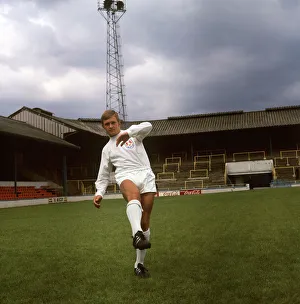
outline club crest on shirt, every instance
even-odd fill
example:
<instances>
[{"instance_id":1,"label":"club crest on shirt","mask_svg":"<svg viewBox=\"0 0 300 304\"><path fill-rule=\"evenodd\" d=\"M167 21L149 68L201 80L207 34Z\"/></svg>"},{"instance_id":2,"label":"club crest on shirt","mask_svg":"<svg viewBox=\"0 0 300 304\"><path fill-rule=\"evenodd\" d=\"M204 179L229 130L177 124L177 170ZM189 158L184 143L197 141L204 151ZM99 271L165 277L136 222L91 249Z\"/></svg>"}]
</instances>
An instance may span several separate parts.
<instances>
[{"instance_id":1,"label":"club crest on shirt","mask_svg":"<svg viewBox=\"0 0 300 304\"><path fill-rule=\"evenodd\" d=\"M129 139L124 145L125 148L129 149L133 149L135 145L133 140L131 139Z\"/></svg>"}]
</instances>

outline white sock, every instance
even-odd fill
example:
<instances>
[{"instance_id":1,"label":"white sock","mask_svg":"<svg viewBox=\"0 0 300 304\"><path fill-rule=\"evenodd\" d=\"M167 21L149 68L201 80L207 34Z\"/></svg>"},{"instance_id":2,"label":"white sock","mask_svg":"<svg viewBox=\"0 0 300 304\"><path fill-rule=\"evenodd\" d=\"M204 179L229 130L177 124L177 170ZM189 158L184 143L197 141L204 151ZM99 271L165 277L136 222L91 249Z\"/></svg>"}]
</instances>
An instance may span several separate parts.
<instances>
[{"instance_id":1,"label":"white sock","mask_svg":"<svg viewBox=\"0 0 300 304\"><path fill-rule=\"evenodd\" d=\"M144 264L144 260L146 255L146 249L142 250L136 249L136 261L134 265L134 268L137 268L138 263ZM145 237L149 242L150 238L150 228L147 228L149 229L143 232Z\"/></svg>"},{"instance_id":2,"label":"white sock","mask_svg":"<svg viewBox=\"0 0 300 304\"><path fill-rule=\"evenodd\" d=\"M142 209L141 203L137 200L130 200L127 205L126 212L128 219L131 225L132 231L132 235L133 237L138 230L142 231L141 225Z\"/></svg>"}]
</instances>

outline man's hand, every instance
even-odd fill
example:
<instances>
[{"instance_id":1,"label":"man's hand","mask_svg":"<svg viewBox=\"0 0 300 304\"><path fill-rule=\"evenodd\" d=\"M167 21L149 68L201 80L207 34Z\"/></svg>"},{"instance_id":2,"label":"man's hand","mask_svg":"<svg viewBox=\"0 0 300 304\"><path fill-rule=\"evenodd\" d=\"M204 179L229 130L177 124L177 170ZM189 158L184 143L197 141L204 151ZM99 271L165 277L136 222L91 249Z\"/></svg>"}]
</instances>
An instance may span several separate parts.
<instances>
[{"instance_id":1,"label":"man's hand","mask_svg":"<svg viewBox=\"0 0 300 304\"><path fill-rule=\"evenodd\" d=\"M129 136L127 132L122 132L118 137L116 140L116 146L119 146L119 143L122 147L129 139Z\"/></svg>"},{"instance_id":2,"label":"man's hand","mask_svg":"<svg viewBox=\"0 0 300 304\"><path fill-rule=\"evenodd\" d=\"M93 202L95 207L99 209L100 207L101 202L102 198L102 196L98 195L96 197L95 195Z\"/></svg>"}]
</instances>

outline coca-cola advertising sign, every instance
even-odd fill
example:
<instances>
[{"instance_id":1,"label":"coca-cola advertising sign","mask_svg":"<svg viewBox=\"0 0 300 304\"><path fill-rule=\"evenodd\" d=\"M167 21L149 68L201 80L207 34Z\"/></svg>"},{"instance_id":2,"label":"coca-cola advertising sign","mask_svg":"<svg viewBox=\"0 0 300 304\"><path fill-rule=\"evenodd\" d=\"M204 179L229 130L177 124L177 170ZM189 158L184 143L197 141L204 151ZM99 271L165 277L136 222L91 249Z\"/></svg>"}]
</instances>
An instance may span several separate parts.
<instances>
[{"instance_id":1,"label":"coca-cola advertising sign","mask_svg":"<svg viewBox=\"0 0 300 304\"><path fill-rule=\"evenodd\" d=\"M190 190L182 190L180 191L180 195L197 195L201 194L201 189L192 189Z\"/></svg>"},{"instance_id":2,"label":"coca-cola advertising sign","mask_svg":"<svg viewBox=\"0 0 300 304\"><path fill-rule=\"evenodd\" d=\"M159 197L166 196L178 196L180 195L180 191L176 190L172 191L159 191Z\"/></svg>"}]
</instances>

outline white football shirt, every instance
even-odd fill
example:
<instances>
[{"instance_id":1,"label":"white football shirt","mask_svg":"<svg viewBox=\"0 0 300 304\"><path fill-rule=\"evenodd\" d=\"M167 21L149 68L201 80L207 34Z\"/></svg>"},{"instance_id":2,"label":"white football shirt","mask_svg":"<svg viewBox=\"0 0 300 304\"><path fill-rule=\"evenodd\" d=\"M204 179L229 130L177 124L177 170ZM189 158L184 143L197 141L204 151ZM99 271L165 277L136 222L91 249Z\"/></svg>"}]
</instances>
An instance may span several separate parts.
<instances>
[{"instance_id":1,"label":"white football shirt","mask_svg":"<svg viewBox=\"0 0 300 304\"><path fill-rule=\"evenodd\" d=\"M123 173L144 169L151 169L150 163L142 141L152 130L152 125L148 122L144 122L137 125L132 125L126 131L129 136L129 140L122 146L116 146L116 140L121 132L124 132L123 130L117 135L110 138L108 142L104 147L102 151L101 161L97 179L95 183L97 191L95 195L100 195L103 197L110 180L110 174L112 171L113 166L116 168L115 173L116 177L120 174L125 174Z\"/></svg>"}]
</instances>

